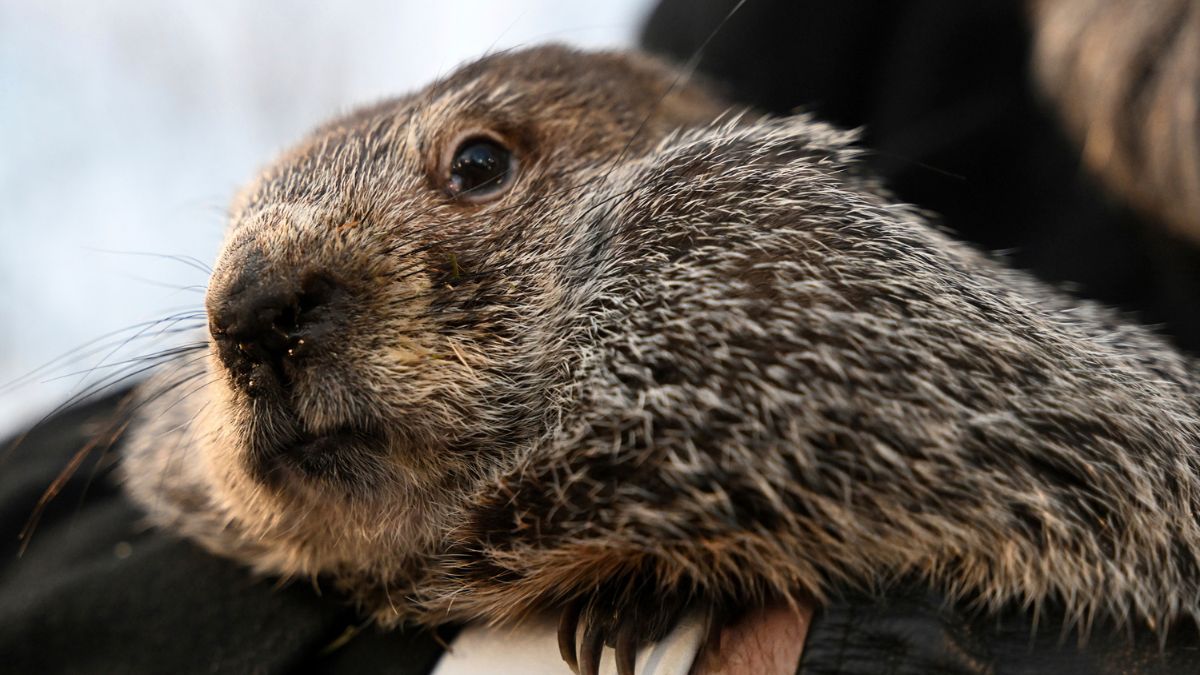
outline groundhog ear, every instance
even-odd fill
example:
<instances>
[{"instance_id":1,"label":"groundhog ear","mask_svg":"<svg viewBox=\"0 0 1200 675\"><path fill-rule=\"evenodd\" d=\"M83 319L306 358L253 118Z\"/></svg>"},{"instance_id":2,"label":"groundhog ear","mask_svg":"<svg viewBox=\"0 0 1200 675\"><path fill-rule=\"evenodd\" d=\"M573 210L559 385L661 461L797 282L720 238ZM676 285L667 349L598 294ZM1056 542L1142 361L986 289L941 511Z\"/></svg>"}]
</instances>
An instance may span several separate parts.
<instances>
[{"instance_id":1,"label":"groundhog ear","mask_svg":"<svg viewBox=\"0 0 1200 675\"><path fill-rule=\"evenodd\" d=\"M676 129L685 129L711 125L714 121L741 109L720 98L703 85L681 75L680 80L674 83L655 105L648 121L665 130Z\"/></svg>"},{"instance_id":2,"label":"groundhog ear","mask_svg":"<svg viewBox=\"0 0 1200 675\"><path fill-rule=\"evenodd\" d=\"M741 125L722 134L719 129L714 138L724 144L726 154L748 155L759 161L814 162L834 171L856 164L861 151L857 144L860 135L858 130L844 130L820 121L808 114L798 114L793 116L774 118L762 118L753 123Z\"/></svg>"},{"instance_id":3,"label":"groundhog ear","mask_svg":"<svg viewBox=\"0 0 1200 675\"><path fill-rule=\"evenodd\" d=\"M729 119L709 126L678 132L645 156L613 170L604 190L598 192L584 205L592 219L601 217L610 222L631 224L635 230L643 224L670 231L672 223L714 223L759 218L804 204L845 206L851 203L878 204L885 194L857 159L856 132L839 130L804 115L783 118Z\"/></svg>"},{"instance_id":4,"label":"groundhog ear","mask_svg":"<svg viewBox=\"0 0 1200 675\"><path fill-rule=\"evenodd\" d=\"M624 54L616 60L604 62L604 66L615 69L610 78L623 83L633 90L645 93L642 99L646 106L638 133L651 138L660 138L674 130L707 126L731 111L744 109L717 93L720 88L700 74L668 63L649 55L634 52Z\"/></svg>"},{"instance_id":5,"label":"groundhog ear","mask_svg":"<svg viewBox=\"0 0 1200 675\"><path fill-rule=\"evenodd\" d=\"M717 190L732 196L740 192L751 194L761 191L803 193L818 185L842 185L852 182L858 185L863 180L863 170L858 159L861 152L855 144L859 132L842 130L815 120L806 114L780 118L735 116L704 127L682 131L665 140L637 169L635 181L648 181L664 188L671 186L684 191L707 190L710 200Z\"/></svg>"}]
</instances>

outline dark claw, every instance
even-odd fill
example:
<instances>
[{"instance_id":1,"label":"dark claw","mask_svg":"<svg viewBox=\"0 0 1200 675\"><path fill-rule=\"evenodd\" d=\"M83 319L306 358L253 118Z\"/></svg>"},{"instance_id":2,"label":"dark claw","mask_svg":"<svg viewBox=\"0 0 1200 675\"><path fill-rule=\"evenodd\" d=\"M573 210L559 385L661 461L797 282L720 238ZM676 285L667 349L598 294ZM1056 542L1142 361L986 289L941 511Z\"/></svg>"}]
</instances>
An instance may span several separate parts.
<instances>
[{"instance_id":1,"label":"dark claw","mask_svg":"<svg viewBox=\"0 0 1200 675\"><path fill-rule=\"evenodd\" d=\"M558 626L558 644L561 656L574 673L579 674L579 667L576 646L577 630L580 614L580 602L576 601L567 605L560 615Z\"/></svg>"},{"instance_id":2,"label":"dark claw","mask_svg":"<svg viewBox=\"0 0 1200 675\"><path fill-rule=\"evenodd\" d=\"M706 623L706 628L704 641L701 646L701 651L710 650L719 654L720 648L720 637L723 627L729 622L728 617L725 612L720 611L715 608L710 608L705 612L704 619Z\"/></svg>"},{"instance_id":3,"label":"dark claw","mask_svg":"<svg viewBox=\"0 0 1200 675\"><path fill-rule=\"evenodd\" d=\"M576 675L598 675L605 645L613 648L617 675L635 675L638 652L643 645L661 640L678 622L688 605L711 607L713 603L698 597L694 590L685 588L660 588L654 583L653 570L648 568L645 576L616 577L585 591L563 610L559 618L557 638L561 657ZM713 630L718 631L720 622L710 613L710 621L714 622Z\"/></svg>"},{"instance_id":4,"label":"dark claw","mask_svg":"<svg viewBox=\"0 0 1200 675\"><path fill-rule=\"evenodd\" d=\"M595 622L589 621L585 627L579 657L579 675L599 675L600 662L604 641L604 635L600 628Z\"/></svg>"},{"instance_id":5,"label":"dark claw","mask_svg":"<svg viewBox=\"0 0 1200 675\"><path fill-rule=\"evenodd\" d=\"M635 675L635 664L638 642L637 626L631 622L623 622L618 629L615 646L616 663L618 675Z\"/></svg>"}]
</instances>

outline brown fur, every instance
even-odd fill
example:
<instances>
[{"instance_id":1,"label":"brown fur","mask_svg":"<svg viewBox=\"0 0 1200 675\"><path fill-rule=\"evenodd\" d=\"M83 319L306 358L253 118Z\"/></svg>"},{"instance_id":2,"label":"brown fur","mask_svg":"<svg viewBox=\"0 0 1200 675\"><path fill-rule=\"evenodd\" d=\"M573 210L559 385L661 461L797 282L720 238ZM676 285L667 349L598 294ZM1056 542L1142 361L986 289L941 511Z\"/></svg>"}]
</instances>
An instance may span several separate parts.
<instances>
[{"instance_id":1,"label":"brown fur","mask_svg":"<svg viewBox=\"0 0 1200 675\"><path fill-rule=\"evenodd\" d=\"M144 390L157 398L142 416L124 464L129 488L159 522L272 575L330 575L382 621L505 620L569 600L594 597L661 630L664 618L643 605L697 602L722 605L822 593L833 580L867 585L899 575L918 575L949 594L991 603L1061 601L1077 614L1163 622L1200 613L1200 474L1196 366L1151 333L1093 305L1069 298L950 239L908 206L897 204L858 170L851 136L803 116L779 119L721 114L725 106L692 84L674 92L675 72L636 55L586 54L549 47L486 58L412 96L383 103L324 126L266 170L240 198L209 291L210 307L223 302L245 278L335 273L350 297L338 318L335 349L296 371L289 389L274 400L251 396L217 356L166 370ZM437 184L446 146L476 127L511 140L520 157L520 175L499 201L456 203ZM298 439L349 427L362 433L330 456L329 475L304 478L261 470L261 458ZM212 383L196 395L173 395L174 384L197 372Z\"/></svg>"}]
</instances>

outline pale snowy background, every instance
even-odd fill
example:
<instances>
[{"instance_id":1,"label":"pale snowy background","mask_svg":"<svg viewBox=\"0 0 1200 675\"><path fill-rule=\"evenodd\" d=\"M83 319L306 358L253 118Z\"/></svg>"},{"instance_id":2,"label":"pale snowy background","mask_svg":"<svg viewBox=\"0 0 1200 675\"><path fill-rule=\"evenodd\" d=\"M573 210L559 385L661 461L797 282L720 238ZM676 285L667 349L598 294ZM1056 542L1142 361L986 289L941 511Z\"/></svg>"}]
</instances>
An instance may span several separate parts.
<instances>
[{"instance_id":1,"label":"pale snowy background","mask_svg":"<svg viewBox=\"0 0 1200 675\"><path fill-rule=\"evenodd\" d=\"M358 104L409 90L488 50L556 40L587 47L628 46L649 7L649 0L607 0L587 3L546 0L419 2L382 1L212 0L160 3L131 0L0 0L0 435L36 418L80 388L80 376L50 380L99 361L107 352L61 366L18 387L3 386L45 362L106 333L202 304L200 292L177 287L204 285L205 274L182 263L112 251L188 255L211 263L222 234L224 209L235 188L271 156L321 120Z\"/></svg>"}]
</instances>

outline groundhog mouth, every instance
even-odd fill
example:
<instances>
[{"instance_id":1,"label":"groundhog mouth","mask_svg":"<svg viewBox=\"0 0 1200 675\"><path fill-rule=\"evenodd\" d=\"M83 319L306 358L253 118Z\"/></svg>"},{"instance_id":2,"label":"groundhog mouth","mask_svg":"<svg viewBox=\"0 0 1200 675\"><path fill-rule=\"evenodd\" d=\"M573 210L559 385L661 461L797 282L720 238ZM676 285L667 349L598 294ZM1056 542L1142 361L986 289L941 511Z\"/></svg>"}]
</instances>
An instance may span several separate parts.
<instances>
[{"instance_id":1,"label":"groundhog mouth","mask_svg":"<svg viewBox=\"0 0 1200 675\"><path fill-rule=\"evenodd\" d=\"M305 432L252 443L249 461L251 474L256 480L269 488L277 490L292 490L298 487L319 488L333 488L352 494L367 491L378 481L382 473L386 443L382 436L366 428L346 426L318 434Z\"/></svg>"}]
</instances>

